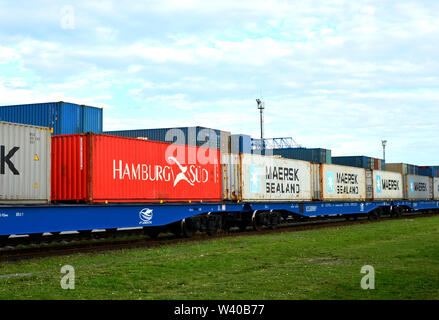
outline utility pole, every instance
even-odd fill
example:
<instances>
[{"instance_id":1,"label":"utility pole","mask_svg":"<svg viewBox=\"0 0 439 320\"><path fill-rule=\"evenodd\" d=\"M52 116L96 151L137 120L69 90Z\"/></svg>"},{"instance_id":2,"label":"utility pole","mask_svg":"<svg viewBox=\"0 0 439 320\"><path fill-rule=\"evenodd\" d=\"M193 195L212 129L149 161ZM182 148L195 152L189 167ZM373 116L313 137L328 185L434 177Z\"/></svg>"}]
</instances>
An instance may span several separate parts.
<instances>
[{"instance_id":1,"label":"utility pole","mask_svg":"<svg viewBox=\"0 0 439 320\"><path fill-rule=\"evenodd\" d=\"M386 158L385 155L386 155L385 153L385 149L387 144L387 140L382 140L383 154L383 158L384 162Z\"/></svg>"},{"instance_id":2,"label":"utility pole","mask_svg":"<svg viewBox=\"0 0 439 320\"><path fill-rule=\"evenodd\" d=\"M263 126L263 112L265 108L265 103L261 100L260 99L256 99L258 109L260 110L260 124L261 142L261 149L263 149L265 148L264 144Z\"/></svg>"}]
</instances>

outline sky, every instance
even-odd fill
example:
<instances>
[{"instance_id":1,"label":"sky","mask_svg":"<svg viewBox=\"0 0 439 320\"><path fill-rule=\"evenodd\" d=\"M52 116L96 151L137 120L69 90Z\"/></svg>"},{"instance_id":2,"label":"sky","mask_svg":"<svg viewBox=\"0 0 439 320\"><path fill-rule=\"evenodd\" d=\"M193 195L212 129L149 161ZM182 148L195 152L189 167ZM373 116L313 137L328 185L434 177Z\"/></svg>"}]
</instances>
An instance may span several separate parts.
<instances>
[{"instance_id":1,"label":"sky","mask_svg":"<svg viewBox=\"0 0 439 320\"><path fill-rule=\"evenodd\" d=\"M200 126L259 136L259 115L255 99L262 99L265 103L265 137L293 137L301 146L331 149L334 156L359 155L382 157L382 140L387 140L386 162L402 162L420 165L439 165L439 1L373 0L282 1L278 0L230 0L86 1L10 1L0 0L0 105L63 101L100 107L104 109L104 130Z\"/></svg>"}]
</instances>

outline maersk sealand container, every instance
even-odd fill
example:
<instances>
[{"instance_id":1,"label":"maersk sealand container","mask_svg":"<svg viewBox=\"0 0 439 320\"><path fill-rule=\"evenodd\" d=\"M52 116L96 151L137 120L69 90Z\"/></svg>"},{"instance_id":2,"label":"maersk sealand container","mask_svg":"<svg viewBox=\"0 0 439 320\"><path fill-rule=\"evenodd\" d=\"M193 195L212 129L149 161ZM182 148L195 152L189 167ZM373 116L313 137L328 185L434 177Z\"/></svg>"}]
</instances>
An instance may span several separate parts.
<instances>
[{"instance_id":1,"label":"maersk sealand container","mask_svg":"<svg viewBox=\"0 0 439 320\"><path fill-rule=\"evenodd\" d=\"M59 102L41 103L17 105L0 106L0 121L4 121L37 126L50 127L53 135L85 133L87 132L102 133L103 121L103 112L102 108L93 107L64 102Z\"/></svg>"}]
</instances>

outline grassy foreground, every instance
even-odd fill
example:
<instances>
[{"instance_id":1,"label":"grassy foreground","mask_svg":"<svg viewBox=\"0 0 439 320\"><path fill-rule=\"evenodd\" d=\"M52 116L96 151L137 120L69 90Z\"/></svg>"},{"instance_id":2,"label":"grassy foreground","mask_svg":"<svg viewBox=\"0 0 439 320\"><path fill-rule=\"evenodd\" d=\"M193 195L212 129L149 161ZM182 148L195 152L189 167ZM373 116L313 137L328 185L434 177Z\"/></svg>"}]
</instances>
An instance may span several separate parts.
<instances>
[{"instance_id":1,"label":"grassy foreground","mask_svg":"<svg viewBox=\"0 0 439 320\"><path fill-rule=\"evenodd\" d=\"M250 236L168 246L150 249L136 249L96 254L81 254L15 263L0 263L0 299L439 299L439 216L409 220L398 220L346 227L259 236ZM62 265L74 266L76 278L74 290L63 290L60 285ZM365 275L359 272L364 265L372 265L375 270L375 290L363 290L359 284Z\"/></svg>"}]
</instances>

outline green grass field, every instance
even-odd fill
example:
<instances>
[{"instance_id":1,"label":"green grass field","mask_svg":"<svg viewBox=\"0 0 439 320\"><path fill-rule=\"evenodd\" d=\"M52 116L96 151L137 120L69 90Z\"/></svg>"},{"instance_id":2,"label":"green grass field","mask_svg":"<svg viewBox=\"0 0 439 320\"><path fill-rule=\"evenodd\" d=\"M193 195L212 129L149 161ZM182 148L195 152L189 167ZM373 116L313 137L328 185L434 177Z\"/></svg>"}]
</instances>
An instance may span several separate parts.
<instances>
[{"instance_id":1,"label":"green grass field","mask_svg":"<svg viewBox=\"0 0 439 320\"><path fill-rule=\"evenodd\" d=\"M439 217L387 221L377 223L307 231L249 236L165 246L160 248L123 250L96 254L80 254L14 263L0 263L0 299L439 299ZM62 266L67 264L75 268L76 279L74 290L62 290L60 280L65 275L60 272ZM359 272L364 265L372 265L375 270L375 290L363 290L360 285L363 275Z\"/></svg>"}]
</instances>

